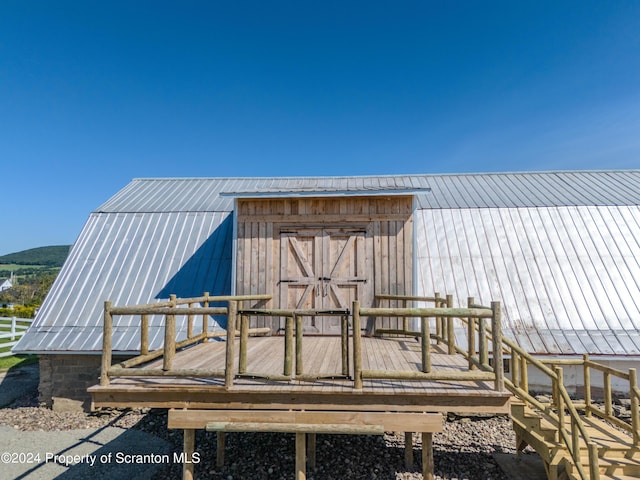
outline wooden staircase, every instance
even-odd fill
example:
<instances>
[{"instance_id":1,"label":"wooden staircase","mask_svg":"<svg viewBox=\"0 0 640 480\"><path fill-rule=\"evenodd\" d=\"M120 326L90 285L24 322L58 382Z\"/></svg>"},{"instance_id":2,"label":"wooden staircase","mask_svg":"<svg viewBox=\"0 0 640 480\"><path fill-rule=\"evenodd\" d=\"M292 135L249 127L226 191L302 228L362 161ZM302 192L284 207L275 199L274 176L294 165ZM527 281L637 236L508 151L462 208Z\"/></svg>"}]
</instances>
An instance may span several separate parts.
<instances>
[{"instance_id":1,"label":"wooden staircase","mask_svg":"<svg viewBox=\"0 0 640 480\"><path fill-rule=\"evenodd\" d=\"M617 480L640 478L640 447L634 446L632 436L613 427L601 419L594 416L587 417L581 414L581 419L591 440L597 446L598 468L594 469L590 464L587 446L581 438L578 442L582 467L587 479L595 478ZM516 436L517 451L522 451L528 444L542 457L549 480L570 480L582 478L565 444L559 437L559 430L553 423L546 419L543 412L535 410L522 401L514 400L511 410L511 415ZM565 414L565 424L570 425L570 417Z\"/></svg>"}]
</instances>

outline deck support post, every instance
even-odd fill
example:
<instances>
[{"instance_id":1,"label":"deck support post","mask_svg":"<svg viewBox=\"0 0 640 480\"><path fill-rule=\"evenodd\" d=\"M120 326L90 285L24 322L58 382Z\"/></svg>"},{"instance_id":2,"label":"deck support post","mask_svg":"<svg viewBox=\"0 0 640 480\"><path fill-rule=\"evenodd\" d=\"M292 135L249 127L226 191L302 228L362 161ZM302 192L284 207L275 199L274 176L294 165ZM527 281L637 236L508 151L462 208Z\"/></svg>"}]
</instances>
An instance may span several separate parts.
<instances>
[{"instance_id":1,"label":"deck support post","mask_svg":"<svg viewBox=\"0 0 640 480\"><path fill-rule=\"evenodd\" d=\"M405 444L405 465L408 469L412 468L414 464L413 445L413 432L404 432Z\"/></svg>"},{"instance_id":2,"label":"deck support post","mask_svg":"<svg viewBox=\"0 0 640 480\"><path fill-rule=\"evenodd\" d=\"M492 339L493 361L495 376L495 390L500 391L504 390L504 370L502 346L501 312L501 303L496 301L491 303L491 307L493 312L492 319Z\"/></svg>"},{"instance_id":3,"label":"deck support post","mask_svg":"<svg viewBox=\"0 0 640 480\"><path fill-rule=\"evenodd\" d=\"M360 302L356 300L353 303L353 351L354 359L353 357L354 369L354 389L358 390L362 390L362 368L361 345L361 329L360 306Z\"/></svg>"},{"instance_id":4,"label":"deck support post","mask_svg":"<svg viewBox=\"0 0 640 480\"><path fill-rule=\"evenodd\" d=\"M452 355L456 353L455 346L454 321L454 317L447 317L447 336L448 354ZM450 294L446 294L446 308L453 308L453 296Z\"/></svg>"},{"instance_id":5,"label":"deck support post","mask_svg":"<svg viewBox=\"0 0 640 480\"><path fill-rule=\"evenodd\" d=\"M434 464L432 446L432 432L422 432L422 471L423 479L428 480L433 480L434 476Z\"/></svg>"},{"instance_id":6,"label":"deck support post","mask_svg":"<svg viewBox=\"0 0 640 480\"><path fill-rule=\"evenodd\" d=\"M193 455L195 450L195 429L184 429L183 434L183 449L184 453L183 474L183 480L194 480L194 464L192 460Z\"/></svg>"},{"instance_id":7,"label":"deck support post","mask_svg":"<svg viewBox=\"0 0 640 480\"><path fill-rule=\"evenodd\" d=\"M316 433L309 433L307 440L307 464L310 469L316 469L316 448L317 442Z\"/></svg>"},{"instance_id":8,"label":"deck support post","mask_svg":"<svg viewBox=\"0 0 640 480\"><path fill-rule=\"evenodd\" d=\"M227 329L226 342L226 354L225 377L225 388L229 388L233 386L234 378L234 364L233 366L235 351L235 336L236 328L237 306L237 302L233 301L229 301L228 304Z\"/></svg>"},{"instance_id":9,"label":"deck support post","mask_svg":"<svg viewBox=\"0 0 640 480\"><path fill-rule=\"evenodd\" d=\"M226 433L223 431L217 431L216 434L216 465L219 469L224 466L224 456L226 437Z\"/></svg>"},{"instance_id":10,"label":"deck support post","mask_svg":"<svg viewBox=\"0 0 640 480\"><path fill-rule=\"evenodd\" d=\"M112 325L113 321L111 311L112 303L109 301L105 301L104 306L103 342L101 365L100 386L108 386L110 383L108 372L111 367L112 357Z\"/></svg>"},{"instance_id":11,"label":"deck support post","mask_svg":"<svg viewBox=\"0 0 640 480\"><path fill-rule=\"evenodd\" d=\"M295 460L296 480L306 480L306 433L302 432L297 432L295 438L296 447Z\"/></svg>"},{"instance_id":12,"label":"deck support post","mask_svg":"<svg viewBox=\"0 0 640 480\"><path fill-rule=\"evenodd\" d=\"M284 343L285 353L283 374L286 376L291 376L293 371L293 343L294 321L294 317L285 317L285 336Z\"/></svg>"}]
</instances>

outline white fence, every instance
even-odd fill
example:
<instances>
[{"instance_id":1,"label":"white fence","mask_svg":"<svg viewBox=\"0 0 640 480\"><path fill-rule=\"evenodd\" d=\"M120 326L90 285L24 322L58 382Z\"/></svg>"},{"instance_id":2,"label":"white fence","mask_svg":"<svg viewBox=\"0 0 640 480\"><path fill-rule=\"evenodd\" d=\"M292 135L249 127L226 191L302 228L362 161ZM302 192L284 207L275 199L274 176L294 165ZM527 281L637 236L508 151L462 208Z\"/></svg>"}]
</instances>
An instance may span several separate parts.
<instances>
[{"instance_id":1,"label":"white fence","mask_svg":"<svg viewBox=\"0 0 640 480\"><path fill-rule=\"evenodd\" d=\"M0 358L11 356L11 349L23 335L33 321L32 319L28 319L13 317L0 317Z\"/></svg>"}]
</instances>

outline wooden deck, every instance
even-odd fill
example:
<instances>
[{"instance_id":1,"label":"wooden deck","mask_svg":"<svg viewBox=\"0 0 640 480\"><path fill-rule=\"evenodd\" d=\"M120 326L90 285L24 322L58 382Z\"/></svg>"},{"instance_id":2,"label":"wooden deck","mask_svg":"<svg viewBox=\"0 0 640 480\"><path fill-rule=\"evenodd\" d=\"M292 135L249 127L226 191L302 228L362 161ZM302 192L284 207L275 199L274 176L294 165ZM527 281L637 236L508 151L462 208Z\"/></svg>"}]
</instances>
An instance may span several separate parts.
<instances>
[{"instance_id":1,"label":"wooden deck","mask_svg":"<svg viewBox=\"0 0 640 480\"><path fill-rule=\"evenodd\" d=\"M109 385L90 387L94 407L142 407L175 408L335 410L431 412L509 413L510 392L496 392L492 381L419 381L388 379L383 380L365 379L361 390L354 389L353 381L342 375L340 337L306 337L303 342L304 380L280 381L268 380L269 375L282 374L284 360L283 337L251 337L247 346L247 375L237 376L232 387L225 388L223 378L128 377L114 378ZM394 371L420 370L421 360L420 344L413 338L386 338L364 337L362 341L362 370L377 370ZM173 369L219 370L225 367L225 342L213 341L181 350L176 353ZM432 348L432 368L438 371L468 371L468 361L460 355L448 355L445 349L434 344ZM162 359L142 365L141 369L161 369Z\"/></svg>"}]
</instances>

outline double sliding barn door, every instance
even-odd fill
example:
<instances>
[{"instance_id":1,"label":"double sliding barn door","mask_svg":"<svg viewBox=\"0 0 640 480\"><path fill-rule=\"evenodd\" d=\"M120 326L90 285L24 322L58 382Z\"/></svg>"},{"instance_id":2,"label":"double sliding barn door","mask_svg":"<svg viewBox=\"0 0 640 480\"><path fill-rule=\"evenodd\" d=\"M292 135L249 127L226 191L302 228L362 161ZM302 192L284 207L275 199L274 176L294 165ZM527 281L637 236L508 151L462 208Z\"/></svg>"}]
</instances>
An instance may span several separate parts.
<instances>
[{"instance_id":1,"label":"double sliding barn door","mask_svg":"<svg viewBox=\"0 0 640 480\"><path fill-rule=\"evenodd\" d=\"M366 233L365 229L334 227L336 228L306 228L284 229L280 230L280 264L279 295L281 308L333 310L349 310L356 299L363 301L370 291L366 257ZM317 316L304 318L305 333L340 334L340 316Z\"/></svg>"}]
</instances>

